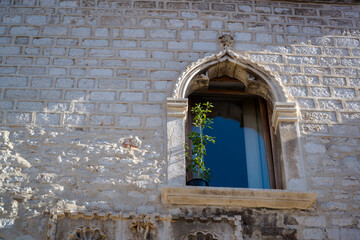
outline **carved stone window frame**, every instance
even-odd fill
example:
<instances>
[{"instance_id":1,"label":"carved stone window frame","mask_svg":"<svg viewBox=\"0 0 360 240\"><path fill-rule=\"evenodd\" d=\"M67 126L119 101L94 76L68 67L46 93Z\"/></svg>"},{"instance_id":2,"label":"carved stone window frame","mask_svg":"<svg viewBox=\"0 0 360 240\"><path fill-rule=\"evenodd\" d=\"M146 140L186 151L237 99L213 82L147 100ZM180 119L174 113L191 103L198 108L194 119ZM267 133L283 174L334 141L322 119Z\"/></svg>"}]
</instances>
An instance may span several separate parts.
<instances>
[{"instance_id":1,"label":"carved stone window frame","mask_svg":"<svg viewBox=\"0 0 360 240\"><path fill-rule=\"evenodd\" d=\"M223 71L230 71L231 77L236 78L244 83L247 93L256 94L266 99L273 107L272 121L275 134L279 135L281 146L281 159L284 191L307 191L307 184L303 158L301 147L301 139L298 121L298 111L297 104L287 92L280 79L277 75L259 65L255 62L229 49L225 49L217 54L212 55L199 60L189 65L178 79L171 97L167 99L167 183L169 186L190 188L185 186L186 182L186 169L184 144L185 140L185 123L187 114L188 104L187 97L190 93L207 85L214 66L220 69L216 74L220 75L226 73ZM226 68L231 70L221 70L227 63L232 65ZM162 200L166 203L171 203L165 199ZM316 195L312 194L311 196L316 199ZM163 199L166 194L163 191ZM240 69L238 72L236 68Z\"/></svg>"}]
</instances>

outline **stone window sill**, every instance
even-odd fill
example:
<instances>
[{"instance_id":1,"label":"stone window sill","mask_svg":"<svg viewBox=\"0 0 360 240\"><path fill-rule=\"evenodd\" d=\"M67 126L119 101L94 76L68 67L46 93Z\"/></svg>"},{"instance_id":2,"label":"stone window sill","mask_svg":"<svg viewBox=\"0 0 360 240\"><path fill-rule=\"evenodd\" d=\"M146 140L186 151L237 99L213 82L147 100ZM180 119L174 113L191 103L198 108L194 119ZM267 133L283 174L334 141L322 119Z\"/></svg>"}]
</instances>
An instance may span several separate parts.
<instances>
[{"instance_id":1,"label":"stone window sill","mask_svg":"<svg viewBox=\"0 0 360 240\"><path fill-rule=\"evenodd\" d=\"M288 209L306 209L312 206L315 202L317 197L317 193L303 192L299 192L284 190L275 190L232 188L210 187L203 187L183 186L179 187L167 186L162 188L161 198L163 203L167 204L186 205L218 206L242 207L257 208Z\"/></svg>"}]
</instances>

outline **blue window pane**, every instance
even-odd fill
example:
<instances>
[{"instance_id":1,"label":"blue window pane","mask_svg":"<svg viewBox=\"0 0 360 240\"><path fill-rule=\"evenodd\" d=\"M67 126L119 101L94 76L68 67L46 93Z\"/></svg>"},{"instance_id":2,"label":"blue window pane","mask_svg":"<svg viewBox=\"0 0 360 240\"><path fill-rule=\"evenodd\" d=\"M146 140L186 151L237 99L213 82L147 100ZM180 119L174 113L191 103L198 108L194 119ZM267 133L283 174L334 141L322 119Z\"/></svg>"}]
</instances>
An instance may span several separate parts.
<instances>
[{"instance_id":1,"label":"blue window pane","mask_svg":"<svg viewBox=\"0 0 360 240\"><path fill-rule=\"evenodd\" d=\"M244 138L244 131L239 122L231 119L226 119L220 116L214 118L214 124L212 125L213 129L206 129L205 134L216 137L216 143L214 144L209 143L207 146L207 155L205 158L205 165L211 169L213 177L210 182L210 186L225 187L239 187L248 188L248 180L246 162L246 158Z\"/></svg>"},{"instance_id":2,"label":"blue window pane","mask_svg":"<svg viewBox=\"0 0 360 240\"><path fill-rule=\"evenodd\" d=\"M210 168L213 177L210 182L210 186L225 187L259 188L266 189L270 188L269 176L266 158L266 151L263 136L263 132L261 119L258 102L256 99L248 100L236 100L241 107L240 111L242 116L240 121L229 118L225 118L217 113L213 120L212 129L205 129L204 133L208 135L216 137L216 144L209 143L207 146L207 156L204 158L206 167ZM220 102L214 101L213 105L223 106Z\"/></svg>"}]
</instances>

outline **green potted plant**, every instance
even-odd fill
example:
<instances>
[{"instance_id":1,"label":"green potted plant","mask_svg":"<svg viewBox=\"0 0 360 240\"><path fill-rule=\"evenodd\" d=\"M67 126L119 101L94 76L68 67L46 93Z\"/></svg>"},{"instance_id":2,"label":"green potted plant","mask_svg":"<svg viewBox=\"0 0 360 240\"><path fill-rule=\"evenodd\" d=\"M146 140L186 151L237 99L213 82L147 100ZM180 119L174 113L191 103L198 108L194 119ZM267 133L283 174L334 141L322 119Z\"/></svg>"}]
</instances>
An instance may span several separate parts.
<instances>
[{"instance_id":1,"label":"green potted plant","mask_svg":"<svg viewBox=\"0 0 360 240\"><path fill-rule=\"evenodd\" d=\"M196 130L191 132L188 138L192 142L192 146L191 153L189 146L185 144L186 152L186 157L189 162L188 170L191 170L193 173L193 179L187 182L187 185L198 186L208 186L208 183L212 177L210 169L205 166L204 158L206 154L206 147L209 142L215 143L215 138L208 135L204 134L204 129L208 128L212 129L211 125L214 121L206 115L210 113L213 106L209 101L205 103L198 103L190 109L194 116L192 123Z\"/></svg>"}]
</instances>

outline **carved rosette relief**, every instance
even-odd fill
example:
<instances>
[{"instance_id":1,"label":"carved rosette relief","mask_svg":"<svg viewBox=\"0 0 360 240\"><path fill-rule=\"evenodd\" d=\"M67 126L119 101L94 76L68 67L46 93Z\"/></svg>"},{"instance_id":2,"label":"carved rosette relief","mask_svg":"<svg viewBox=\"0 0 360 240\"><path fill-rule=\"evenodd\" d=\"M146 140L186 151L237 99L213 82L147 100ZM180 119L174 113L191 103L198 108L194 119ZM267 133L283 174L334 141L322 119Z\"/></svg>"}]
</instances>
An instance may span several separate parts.
<instances>
[{"instance_id":1,"label":"carved rosette relief","mask_svg":"<svg viewBox=\"0 0 360 240\"><path fill-rule=\"evenodd\" d=\"M106 236L99 228L93 227L79 227L81 228L77 228L73 233L69 235L68 240L106 240Z\"/></svg>"},{"instance_id":2,"label":"carved rosette relief","mask_svg":"<svg viewBox=\"0 0 360 240\"><path fill-rule=\"evenodd\" d=\"M137 240L148 240L153 239L156 232L156 228L154 224L154 220L149 217L151 216L145 215L141 215L133 219L130 225L131 230L133 231L134 235Z\"/></svg>"},{"instance_id":3,"label":"carved rosette relief","mask_svg":"<svg viewBox=\"0 0 360 240\"><path fill-rule=\"evenodd\" d=\"M203 232L199 231L199 232L192 233L188 235L183 239L185 240L219 240L219 238L214 234L207 232Z\"/></svg>"},{"instance_id":4,"label":"carved rosette relief","mask_svg":"<svg viewBox=\"0 0 360 240\"><path fill-rule=\"evenodd\" d=\"M233 37L228 34L226 34L222 35L220 38L219 36L219 42L224 46L222 47L227 48L231 46L232 44L233 46L234 41Z\"/></svg>"}]
</instances>

